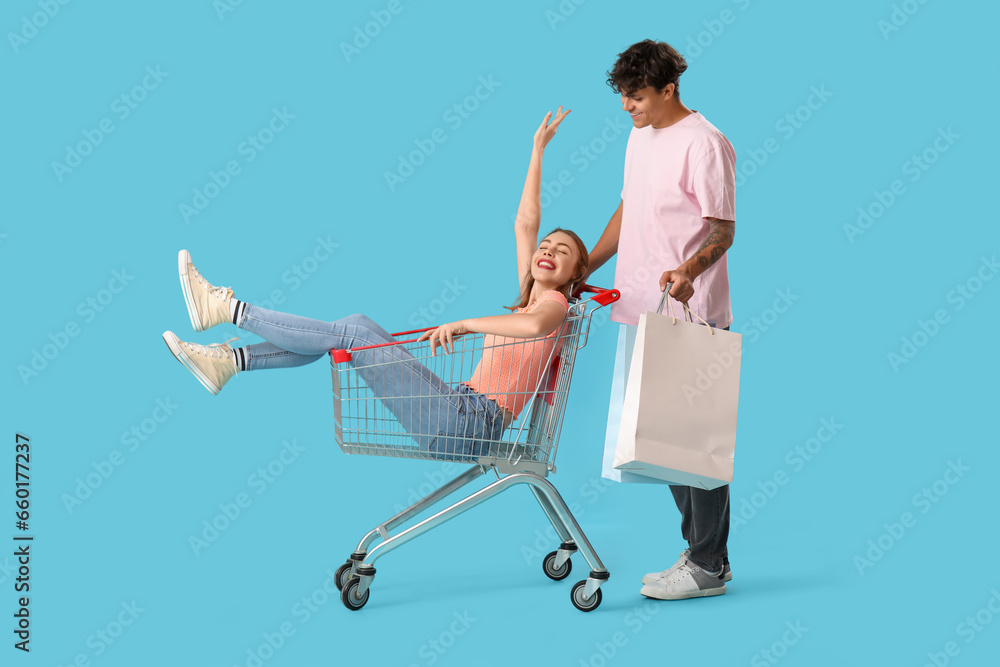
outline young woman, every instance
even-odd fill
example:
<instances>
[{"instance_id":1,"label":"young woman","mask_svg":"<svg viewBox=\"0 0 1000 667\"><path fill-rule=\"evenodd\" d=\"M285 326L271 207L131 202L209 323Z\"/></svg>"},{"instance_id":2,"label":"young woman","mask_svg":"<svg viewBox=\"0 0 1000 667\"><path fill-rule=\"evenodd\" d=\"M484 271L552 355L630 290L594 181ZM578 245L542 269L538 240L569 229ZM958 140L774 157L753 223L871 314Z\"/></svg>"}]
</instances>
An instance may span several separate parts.
<instances>
[{"instance_id":1,"label":"young woman","mask_svg":"<svg viewBox=\"0 0 1000 667\"><path fill-rule=\"evenodd\" d=\"M508 314L471 318L444 324L424 333L419 340L428 340L433 356L440 347L446 353L453 351L453 339L467 333L484 333L482 360L469 381L452 388L412 356L401 344L353 352L352 362L365 383L425 452L483 455L520 412L540 378L568 311L568 298L587 274L589 254L581 239L571 231L556 229L537 244L540 219L540 188L543 151L567 113L560 107L554 120L550 111L535 133L528 172L515 223L518 275L521 291L519 304ZM394 341L390 333L362 314L328 322L267 310L236 299L231 288L213 286L197 271L187 250L181 250L178 257L181 285L193 327L198 332L227 321L268 341L235 349L226 342L204 346L180 340L172 331L162 335L173 355L214 395L233 377L243 371L293 367L315 362L331 350L377 345ZM534 339L526 345L509 345L507 339Z\"/></svg>"}]
</instances>

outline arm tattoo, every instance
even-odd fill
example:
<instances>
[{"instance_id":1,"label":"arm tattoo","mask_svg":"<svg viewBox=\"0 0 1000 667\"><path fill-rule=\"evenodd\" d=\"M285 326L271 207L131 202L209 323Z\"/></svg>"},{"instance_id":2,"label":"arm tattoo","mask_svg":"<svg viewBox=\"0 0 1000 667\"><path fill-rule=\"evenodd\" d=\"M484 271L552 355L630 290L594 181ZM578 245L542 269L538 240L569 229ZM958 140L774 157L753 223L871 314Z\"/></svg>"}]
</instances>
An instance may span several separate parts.
<instances>
[{"instance_id":1,"label":"arm tattoo","mask_svg":"<svg viewBox=\"0 0 1000 667\"><path fill-rule=\"evenodd\" d=\"M706 269L718 260L733 243L735 224L731 221L723 221L710 217L710 230L708 235L696 252L697 261L702 269ZM708 250L707 256L702 254L704 250Z\"/></svg>"}]
</instances>

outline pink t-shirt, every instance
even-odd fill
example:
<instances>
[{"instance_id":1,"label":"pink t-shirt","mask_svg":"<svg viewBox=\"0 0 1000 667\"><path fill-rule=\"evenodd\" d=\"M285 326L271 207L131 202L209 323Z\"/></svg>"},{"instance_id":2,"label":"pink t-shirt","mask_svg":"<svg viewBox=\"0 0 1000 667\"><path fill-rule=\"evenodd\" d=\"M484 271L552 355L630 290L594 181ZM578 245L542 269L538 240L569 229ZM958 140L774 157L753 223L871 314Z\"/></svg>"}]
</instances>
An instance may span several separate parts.
<instances>
[{"instance_id":1,"label":"pink t-shirt","mask_svg":"<svg viewBox=\"0 0 1000 667\"><path fill-rule=\"evenodd\" d=\"M671 126L657 129L650 126L632 129L627 144L622 195L623 210L614 287L621 291L621 298L612 305L611 320L636 325L640 313L656 310L661 296L658 281L664 271L674 269L693 256L709 233L708 217L735 221L735 151L726 137L700 114L695 112ZM707 321L719 327L729 326L732 322L728 277L727 258L725 254L692 282L695 292L688 306ZM674 313L681 305L673 302Z\"/></svg>"},{"instance_id":2,"label":"pink t-shirt","mask_svg":"<svg viewBox=\"0 0 1000 667\"><path fill-rule=\"evenodd\" d=\"M511 411L516 418L534 392L544 371L548 370L548 362L554 346L558 345L553 356L558 355L563 341L557 337L564 327L560 326L543 338L525 339L497 336L490 334L484 336L482 357L468 384L473 390L494 400L501 406ZM529 307L515 309L519 313L530 313L545 301L556 301L568 312L568 301L563 294L555 290L547 290Z\"/></svg>"}]
</instances>

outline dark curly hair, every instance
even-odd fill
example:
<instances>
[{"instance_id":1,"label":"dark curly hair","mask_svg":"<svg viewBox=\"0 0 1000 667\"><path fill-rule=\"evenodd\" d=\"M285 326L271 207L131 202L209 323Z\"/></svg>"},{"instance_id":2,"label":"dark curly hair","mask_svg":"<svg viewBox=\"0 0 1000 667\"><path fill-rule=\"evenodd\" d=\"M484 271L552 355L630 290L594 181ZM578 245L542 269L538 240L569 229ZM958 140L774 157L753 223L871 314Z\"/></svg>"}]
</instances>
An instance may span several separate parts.
<instances>
[{"instance_id":1,"label":"dark curly hair","mask_svg":"<svg viewBox=\"0 0 1000 667\"><path fill-rule=\"evenodd\" d=\"M669 84L674 84L675 95L677 95L678 79L687 68L687 63L683 56L667 43L647 39L632 45L620 54L612 70L608 72L607 83L615 93L628 95L648 85L659 91L663 89Z\"/></svg>"}]
</instances>

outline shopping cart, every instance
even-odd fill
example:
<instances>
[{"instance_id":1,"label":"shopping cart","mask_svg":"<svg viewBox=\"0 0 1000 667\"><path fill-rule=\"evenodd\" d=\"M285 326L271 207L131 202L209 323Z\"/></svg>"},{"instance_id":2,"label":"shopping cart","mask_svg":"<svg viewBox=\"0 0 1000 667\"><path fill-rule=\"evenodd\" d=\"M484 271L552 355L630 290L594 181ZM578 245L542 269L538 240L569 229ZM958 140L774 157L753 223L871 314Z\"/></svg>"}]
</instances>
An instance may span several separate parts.
<instances>
[{"instance_id":1,"label":"shopping cart","mask_svg":"<svg viewBox=\"0 0 1000 667\"><path fill-rule=\"evenodd\" d=\"M592 298L572 298L567 316L558 333L556 345L545 346L539 341L468 334L455 339L451 354L440 349L432 356L429 341L399 340L431 329L421 329L392 334L397 343L330 351L333 385L336 439L344 453L459 462L473 464L467 470L368 532L335 576L343 604L350 610L360 610L368 601L378 558L509 488L527 484L561 541L559 549L547 555L542 564L545 575L559 582L571 574L571 555L579 549L591 570L588 577L572 586L571 603L582 611L593 611L601 603L600 585L610 577L561 495L545 477L556 470L554 462L577 352L586 345L592 313L620 298L619 291L585 286L579 291L593 293ZM537 381L530 384L514 382L506 403L524 406L513 423L508 415L499 438L450 437L446 446L433 447L431 434L405 431L397 418L403 401L433 400L425 396L395 396L389 405L365 384L359 364L420 364L455 389L471 377L485 350L495 357L507 346L521 346L521 358L537 364ZM391 536L391 532L459 489L492 470L497 480L412 526ZM353 357L360 352L399 345L412 356L366 353L364 362Z\"/></svg>"}]
</instances>

